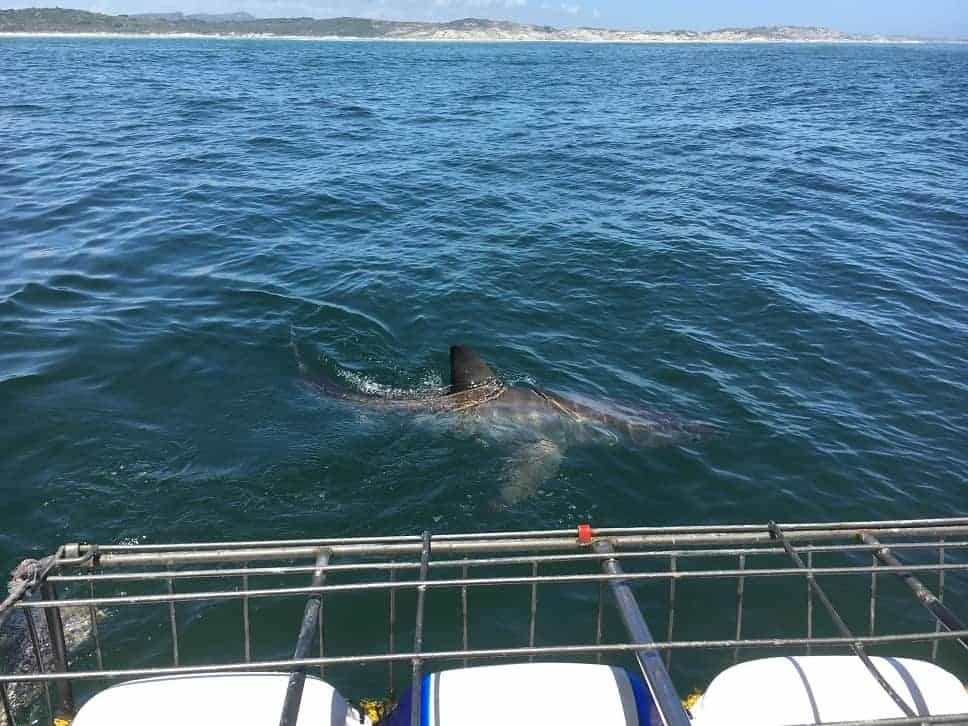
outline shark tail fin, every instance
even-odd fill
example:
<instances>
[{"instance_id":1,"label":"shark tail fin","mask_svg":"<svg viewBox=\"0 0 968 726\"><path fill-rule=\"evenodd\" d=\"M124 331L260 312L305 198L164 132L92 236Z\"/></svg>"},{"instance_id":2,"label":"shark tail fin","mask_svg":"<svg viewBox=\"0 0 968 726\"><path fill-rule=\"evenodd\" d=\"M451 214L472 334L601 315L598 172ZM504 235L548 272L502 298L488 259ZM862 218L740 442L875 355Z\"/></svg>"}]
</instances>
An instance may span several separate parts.
<instances>
[{"instance_id":1,"label":"shark tail fin","mask_svg":"<svg viewBox=\"0 0 968 726\"><path fill-rule=\"evenodd\" d=\"M330 398L360 400L367 400L365 396L354 394L332 378L318 369L307 364L302 354L302 350L296 337L294 328L290 324L290 337L289 346L292 351L298 371L300 384L312 391Z\"/></svg>"}]
</instances>

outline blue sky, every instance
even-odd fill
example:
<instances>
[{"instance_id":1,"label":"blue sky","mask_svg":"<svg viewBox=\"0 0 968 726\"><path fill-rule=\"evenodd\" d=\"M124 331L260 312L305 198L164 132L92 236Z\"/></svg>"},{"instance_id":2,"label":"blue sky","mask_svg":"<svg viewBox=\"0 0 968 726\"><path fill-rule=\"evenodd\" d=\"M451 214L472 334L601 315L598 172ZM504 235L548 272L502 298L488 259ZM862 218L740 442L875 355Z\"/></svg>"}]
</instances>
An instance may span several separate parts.
<instances>
[{"instance_id":1,"label":"blue sky","mask_svg":"<svg viewBox=\"0 0 968 726\"><path fill-rule=\"evenodd\" d=\"M683 28L704 30L732 26L795 24L800 25L821 25L852 32L910 34L968 38L968 0L776 0L73 0L60 0L56 4L114 13L155 11L222 12L244 10L260 17L306 15L314 17L355 16L392 19L445 20L471 16L564 26L588 25L627 29L670 29ZM42 0L15 0L18 7L47 4Z\"/></svg>"}]
</instances>

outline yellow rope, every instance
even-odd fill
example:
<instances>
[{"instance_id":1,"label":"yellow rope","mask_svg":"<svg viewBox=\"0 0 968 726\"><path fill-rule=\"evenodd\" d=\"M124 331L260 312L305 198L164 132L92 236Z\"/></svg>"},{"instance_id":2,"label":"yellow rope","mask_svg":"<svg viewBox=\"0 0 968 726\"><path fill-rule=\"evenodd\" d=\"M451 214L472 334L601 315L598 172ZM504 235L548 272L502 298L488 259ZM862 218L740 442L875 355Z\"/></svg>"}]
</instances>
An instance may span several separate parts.
<instances>
[{"instance_id":1,"label":"yellow rope","mask_svg":"<svg viewBox=\"0 0 968 726\"><path fill-rule=\"evenodd\" d=\"M699 689L694 689L682 702L683 706L688 712L694 707L701 697L702 693Z\"/></svg>"},{"instance_id":2,"label":"yellow rope","mask_svg":"<svg viewBox=\"0 0 968 726\"><path fill-rule=\"evenodd\" d=\"M395 705L394 701L388 698L382 699L364 699L360 700L359 705L364 715L374 724L376 724L385 719L393 709Z\"/></svg>"}]
</instances>

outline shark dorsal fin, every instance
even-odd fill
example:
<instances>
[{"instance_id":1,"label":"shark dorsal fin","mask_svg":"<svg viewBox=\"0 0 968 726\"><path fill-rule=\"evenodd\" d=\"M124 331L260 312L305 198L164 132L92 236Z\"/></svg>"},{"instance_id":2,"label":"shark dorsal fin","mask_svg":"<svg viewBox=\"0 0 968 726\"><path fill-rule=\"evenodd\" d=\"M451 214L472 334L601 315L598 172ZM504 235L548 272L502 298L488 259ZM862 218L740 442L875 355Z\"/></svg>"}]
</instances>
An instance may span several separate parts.
<instances>
[{"instance_id":1,"label":"shark dorsal fin","mask_svg":"<svg viewBox=\"0 0 968 726\"><path fill-rule=\"evenodd\" d=\"M461 346L451 346L450 351L451 377L451 394L479 386L483 384L496 381L497 377L487 364L474 353L468 349Z\"/></svg>"}]
</instances>

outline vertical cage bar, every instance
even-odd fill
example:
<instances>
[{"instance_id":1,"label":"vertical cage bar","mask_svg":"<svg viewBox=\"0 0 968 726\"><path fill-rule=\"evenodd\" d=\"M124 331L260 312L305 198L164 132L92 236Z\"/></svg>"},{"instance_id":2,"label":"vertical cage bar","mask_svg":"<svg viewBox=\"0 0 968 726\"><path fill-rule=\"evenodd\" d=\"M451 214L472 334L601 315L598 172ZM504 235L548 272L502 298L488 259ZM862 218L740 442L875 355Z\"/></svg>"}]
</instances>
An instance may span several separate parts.
<instances>
[{"instance_id":1,"label":"vertical cage bar","mask_svg":"<svg viewBox=\"0 0 968 726\"><path fill-rule=\"evenodd\" d=\"M7 726L16 726L14 719L12 709L7 694L5 683L0 683L0 706Z\"/></svg>"},{"instance_id":2,"label":"vertical cage bar","mask_svg":"<svg viewBox=\"0 0 968 726\"><path fill-rule=\"evenodd\" d=\"M245 594L242 599L242 609L244 637L244 654L245 662L251 662L251 637L250 614L250 606L248 594L249 588L249 578L246 573L242 578L242 582L243 590ZM243 563L243 567L247 567L247 563Z\"/></svg>"},{"instance_id":3,"label":"vertical cage bar","mask_svg":"<svg viewBox=\"0 0 968 726\"><path fill-rule=\"evenodd\" d=\"M939 569L938 588L938 600L943 603L945 583L945 569ZM944 536L939 539L939 567L945 565L945 557ZM940 640L936 639L932 643L932 647L931 652L932 662L936 662ZM942 626L941 620L936 618L935 627L935 632L940 633Z\"/></svg>"},{"instance_id":4,"label":"vertical cage bar","mask_svg":"<svg viewBox=\"0 0 968 726\"><path fill-rule=\"evenodd\" d=\"M104 670L102 649L100 640L96 606L92 604L89 607L89 614L91 626L91 634L95 647L96 662L99 670ZM96 597L94 581L89 579L89 593L92 600Z\"/></svg>"},{"instance_id":5,"label":"vertical cage bar","mask_svg":"<svg viewBox=\"0 0 968 726\"><path fill-rule=\"evenodd\" d=\"M62 618L59 607L49 607L44 609L45 620L52 652L53 671L65 673L68 671L68 658ZM62 715L69 720L73 718L75 710L71 681L66 679L57 681L56 687L58 692ZM44 599L52 601L57 600L58 596L56 588L52 583L44 580L40 587L41 594Z\"/></svg>"},{"instance_id":6,"label":"vertical cage bar","mask_svg":"<svg viewBox=\"0 0 968 726\"><path fill-rule=\"evenodd\" d=\"M669 559L669 572L671 572L669 586L669 609L667 627L667 642L672 642L673 638L675 615L675 603L677 578L674 576L677 568L677 558L673 554ZM672 648L665 651L665 664L667 671L671 666Z\"/></svg>"},{"instance_id":7,"label":"vertical cage bar","mask_svg":"<svg viewBox=\"0 0 968 726\"><path fill-rule=\"evenodd\" d=\"M421 558L419 574L420 583L417 588L417 600L414 641L414 658L412 659L411 724L417 726L421 724L421 714L422 660L420 655L422 651L423 639L424 613L426 590L425 582L427 578L430 557L431 543L431 536L429 532L424 532L422 538Z\"/></svg>"},{"instance_id":8,"label":"vertical cage bar","mask_svg":"<svg viewBox=\"0 0 968 726\"><path fill-rule=\"evenodd\" d=\"M806 636L808 640L813 638L813 590L808 579L807 586L807 623ZM808 571L812 573L813 567L813 552L811 550L807 552L807 561L806 566ZM808 642L806 646L806 652L808 656L812 653L812 645Z\"/></svg>"},{"instance_id":9,"label":"vertical cage bar","mask_svg":"<svg viewBox=\"0 0 968 726\"><path fill-rule=\"evenodd\" d=\"M391 656L395 653L395 636L396 614L396 588L391 584L389 591L388 618L388 651ZM390 659L388 663L388 677L389 695L392 699L395 693L394 680L394 660ZM391 568L389 572L389 579L390 583L394 583L396 579L396 568Z\"/></svg>"},{"instance_id":10,"label":"vertical cage bar","mask_svg":"<svg viewBox=\"0 0 968 726\"><path fill-rule=\"evenodd\" d=\"M44 667L42 654L34 620L33 610L27 609L22 609L21 612L23 613L37 664L37 673L43 673L47 671ZM52 702L49 684L47 680L43 680L43 688L49 720L52 724L55 717Z\"/></svg>"},{"instance_id":11,"label":"vertical cage bar","mask_svg":"<svg viewBox=\"0 0 968 726\"><path fill-rule=\"evenodd\" d=\"M536 616L537 604L537 583L532 581L531 590L530 615L529 632L529 647L534 647L535 641ZM538 562L533 561L531 571L532 577L537 577L538 573ZM533 663L534 656L529 654L528 661Z\"/></svg>"},{"instance_id":12,"label":"vertical cage bar","mask_svg":"<svg viewBox=\"0 0 968 726\"><path fill-rule=\"evenodd\" d=\"M179 655L178 636L175 604L173 600L169 602L169 619L172 642L173 656L174 666L178 668L180 659ZM166 579L168 595L174 595L174 590L172 578Z\"/></svg>"},{"instance_id":13,"label":"vertical cage bar","mask_svg":"<svg viewBox=\"0 0 968 726\"><path fill-rule=\"evenodd\" d=\"M306 603L293 656L294 661L307 658L317 631L317 622L321 617L321 608L322 592L312 592ZM280 726L294 726L298 719L306 674L306 667L299 667L290 673L279 723ZM327 566L330 554L328 550L320 550L317 556L310 587L321 587L325 581Z\"/></svg>"},{"instance_id":14,"label":"vertical cage bar","mask_svg":"<svg viewBox=\"0 0 968 726\"><path fill-rule=\"evenodd\" d=\"M917 716L908 704L885 679L874 665L863 644L856 639L835 607L819 584L811 567L805 564L797 550L788 540L779 525L774 522L769 522L769 533L773 539L779 541L787 555L804 574L810 589L815 591L818 599L842 637L852 640L850 646L856 656L860 659L867 670L900 709L906 717L913 718Z\"/></svg>"},{"instance_id":15,"label":"vertical cage bar","mask_svg":"<svg viewBox=\"0 0 968 726\"><path fill-rule=\"evenodd\" d=\"M469 650L468 612L468 592L466 584L461 586L461 611L462 633L462 650ZM469 572L469 567L465 564L462 568L462 579L467 581ZM468 660L465 656L461 662L465 669L468 665Z\"/></svg>"},{"instance_id":16,"label":"vertical cage bar","mask_svg":"<svg viewBox=\"0 0 968 726\"><path fill-rule=\"evenodd\" d=\"M877 574L876 570L872 570L871 574L870 587L869 616L869 636L875 635L876 623L877 581ZM876 556L872 554L872 567L878 567L878 562Z\"/></svg>"},{"instance_id":17,"label":"vertical cage bar","mask_svg":"<svg viewBox=\"0 0 968 726\"><path fill-rule=\"evenodd\" d=\"M596 624L596 645L601 645L603 638L603 618L604 604L605 582L601 581L599 584L597 609ZM602 661L602 655L600 651L596 651L596 660L599 665Z\"/></svg>"},{"instance_id":18,"label":"vertical cage bar","mask_svg":"<svg viewBox=\"0 0 968 726\"><path fill-rule=\"evenodd\" d=\"M651 696L650 722L667 726L688 726L690 722L682 705L681 700L664 666L661 656L653 649L633 651ZM609 579L608 585L617 609L624 623L630 642L645 645L655 642L627 581L620 579ZM610 556L614 551L610 543L604 540L598 540L592 545L595 551L604 556L601 566L604 574L621 576L624 572L617 560Z\"/></svg>"},{"instance_id":19,"label":"vertical cage bar","mask_svg":"<svg viewBox=\"0 0 968 726\"><path fill-rule=\"evenodd\" d=\"M319 592L319 617L316 619L319 624L319 658L325 657L326 649L326 635L325 628L326 618L325 614L326 610L326 596ZM321 663L319 665L319 680L326 680L326 666Z\"/></svg>"},{"instance_id":20,"label":"vertical cage bar","mask_svg":"<svg viewBox=\"0 0 968 726\"><path fill-rule=\"evenodd\" d=\"M739 641L742 636L744 605L745 583L745 577L741 574L737 579L736 610L736 619L735 640ZM746 557L743 553L738 556L738 569L745 572L746 561ZM739 647L734 647L733 658L734 664L739 662Z\"/></svg>"}]
</instances>

